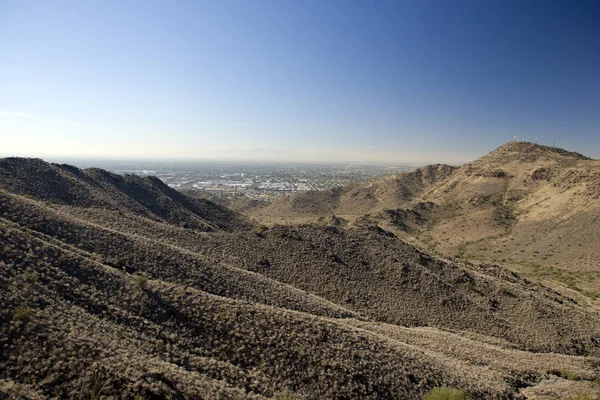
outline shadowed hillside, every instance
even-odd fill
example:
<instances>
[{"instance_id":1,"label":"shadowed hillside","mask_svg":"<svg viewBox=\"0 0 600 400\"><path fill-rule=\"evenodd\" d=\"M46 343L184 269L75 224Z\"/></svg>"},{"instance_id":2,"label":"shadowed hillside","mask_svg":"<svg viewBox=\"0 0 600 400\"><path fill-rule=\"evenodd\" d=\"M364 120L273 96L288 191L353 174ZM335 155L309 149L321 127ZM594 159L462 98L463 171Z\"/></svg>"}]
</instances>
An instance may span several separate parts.
<instances>
[{"instance_id":1,"label":"shadowed hillside","mask_svg":"<svg viewBox=\"0 0 600 400\"><path fill-rule=\"evenodd\" d=\"M169 189L156 178L122 177L97 169L83 170L36 160L8 159L0 163L0 398L49 398L238 399L242 398L365 399L420 399L437 386L455 387L477 399L520 397L524 391L561 390L571 394L599 392L596 384L599 349L598 316L552 290L493 265L475 265L459 260L445 259L420 250L367 220L348 225L342 218L323 218L317 225L253 228L244 218L210 202L199 203ZM442 165L416 173L406 191L456 173Z\"/></svg>"},{"instance_id":2,"label":"shadowed hillside","mask_svg":"<svg viewBox=\"0 0 600 400\"><path fill-rule=\"evenodd\" d=\"M230 231L252 227L250 223L242 216L207 200L189 198L170 188L155 177L141 177L134 175L119 175L95 168L84 170L64 164L51 164L39 159L6 158L0 160L0 186L14 193L55 204L76 207L91 208L114 212L123 212L198 230L204 231L225 230Z\"/></svg>"}]
</instances>

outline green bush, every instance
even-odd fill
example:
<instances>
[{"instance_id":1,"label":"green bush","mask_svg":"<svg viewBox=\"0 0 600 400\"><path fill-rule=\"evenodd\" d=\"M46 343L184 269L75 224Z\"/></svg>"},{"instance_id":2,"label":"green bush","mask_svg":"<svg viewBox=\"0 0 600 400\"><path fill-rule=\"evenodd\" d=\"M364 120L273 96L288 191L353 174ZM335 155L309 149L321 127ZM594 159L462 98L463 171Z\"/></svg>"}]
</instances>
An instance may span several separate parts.
<instances>
[{"instance_id":1,"label":"green bush","mask_svg":"<svg viewBox=\"0 0 600 400\"><path fill-rule=\"evenodd\" d=\"M32 314L32 310L25 306L17 306L14 311L13 318L13 320L19 321L23 321L28 320L31 314Z\"/></svg>"},{"instance_id":2,"label":"green bush","mask_svg":"<svg viewBox=\"0 0 600 400\"><path fill-rule=\"evenodd\" d=\"M254 228L252 232L257 235L260 235L269 229L264 225L260 224Z\"/></svg>"},{"instance_id":3,"label":"green bush","mask_svg":"<svg viewBox=\"0 0 600 400\"><path fill-rule=\"evenodd\" d=\"M442 387L437 387L431 390L424 400L470 400L472 397L462 390L454 388L444 386Z\"/></svg>"},{"instance_id":4,"label":"green bush","mask_svg":"<svg viewBox=\"0 0 600 400\"><path fill-rule=\"evenodd\" d=\"M27 272L22 275L25 280L26 281L31 284L37 283L38 281L38 275L34 272Z\"/></svg>"},{"instance_id":5,"label":"green bush","mask_svg":"<svg viewBox=\"0 0 600 400\"><path fill-rule=\"evenodd\" d=\"M600 395L581 394L580 394L576 396L569 399L572 400L596 400L600 399Z\"/></svg>"},{"instance_id":6,"label":"green bush","mask_svg":"<svg viewBox=\"0 0 600 400\"><path fill-rule=\"evenodd\" d=\"M574 373L563 369L563 370L560 371L560 376L565 379L569 380L574 381L580 380L580 377L576 374Z\"/></svg>"},{"instance_id":7,"label":"green bush","mask_svg":"<svg viewBox=\"0 0 600 400\"><path fill-rule=\"evenodd\" d=\"M299 398L292 392L288 390L284 390L284 391L278 393L272 398L275 400L294 400Z\"/></svg>"},{"instance_id":8,"label":"green bush","mask_svg":"<svg viewBox=\"0 0 600 400\"><path fill-rule=\"evenodd\" d=\"M146 284L147 284L148 278L144 276L140 275L135 275L134 278L134 282L137 286L141 288L145 288Z\"/></svg>"}]
</instances>

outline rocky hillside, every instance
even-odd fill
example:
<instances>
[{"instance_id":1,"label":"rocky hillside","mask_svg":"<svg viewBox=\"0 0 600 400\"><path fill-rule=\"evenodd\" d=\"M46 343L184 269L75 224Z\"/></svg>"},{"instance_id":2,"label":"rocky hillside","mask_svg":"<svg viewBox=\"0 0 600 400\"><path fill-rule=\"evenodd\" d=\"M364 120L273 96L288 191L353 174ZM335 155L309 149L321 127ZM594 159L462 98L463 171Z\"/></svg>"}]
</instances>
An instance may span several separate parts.
<instances>
[{"instance_id":1,"label":"rocky hillside","mask_svg":"<svg viewBox=\"0 0 600 400\"><path fill-rule=\"evenodd\" d=\"M600 297L600 253L596 251L600 241L600 161L560 149L523 142L510 142L481 158L458 168L434 165L392 177L336 189L322 193L307 193L282 200L262 208L250 209L247 213L265 224L299 221L304 223L316 221L327 214L334 214L350 222L376 224L428 249L477 262L498 263L577 296Z\"/></svg>"},{"instance_id":2,"label":"rocky hillside","mask_svg":"<svg viewBox=\"0 0 600 400\"><path fill-rule=\"evenodd\" d=\"M241 215L207 200L189 198L170 188L155 177L141 177L134 175L119 175L95 168L84 170L64 164L51 164L39 159L13 158L0 159L0 187L14 193L62 207L66 212L74 208L102 210L106 212L127 214L165 222L202 231L211 231L222 230L231 231L253 227L251 223Z\"/></svg>"},{"instance_id":3,"label":"rocky hillside","mask_svg":"<svg viewBox=\"0 0 600 400\"><path fill-rule=\"evenodd\" d=\"M600 349L598 316L550 289L493 265L477 265L424 252L366 220L346 226L339 218L324 219L317 225L246 229L251 225L238 215L206 202L214 214L164 186L160 181L44 163L40 160L9 159L1 161L0 195L0 398L23 399L69 398L94 399L262 399L421 399L435 387L454 387L477 399L530 397L553 390L572 395L600 393L597 383ZM232 221L241 228L231 233Z\"/></svg>"},{"instance_id":4,"label":"rocky hillside","mask_svg":"<svg viewBox=\"0 0 600 400\"><path fill-rule=\"evenodd\" d=\"M474 265L458 260L444 260L421 251L390 233L375 227L352 227L345 229L329 227L299 226L295 227L275 227L256 234L204 236L198 244L198 250L214 259L252 271L310 292L360 314L370 320L405 326L425 326L476 333L508 340L522 349L540 352L558 352L570 354L587 354L595 348L596 320L556 292L492 265Z\"/></svg>"},{"instance_id":5,"label":"rocky hillside","mask_svg":"<svg viewBox=\"0 0 600 400\"><path fill-rule=\"evenodd\" d=\"M364 183L357 183L323 191L310 191L283 198L266 206L258 206L253 209L250 204L244 207L244 212L267 224L289 222L304 222L311 221L318 217L334 214L343 218L353 220L362 215L388 209L410 205L414 199L453 174L455 167L439 164L419 168L413 171Z\"/></svg>"}]
</instances>

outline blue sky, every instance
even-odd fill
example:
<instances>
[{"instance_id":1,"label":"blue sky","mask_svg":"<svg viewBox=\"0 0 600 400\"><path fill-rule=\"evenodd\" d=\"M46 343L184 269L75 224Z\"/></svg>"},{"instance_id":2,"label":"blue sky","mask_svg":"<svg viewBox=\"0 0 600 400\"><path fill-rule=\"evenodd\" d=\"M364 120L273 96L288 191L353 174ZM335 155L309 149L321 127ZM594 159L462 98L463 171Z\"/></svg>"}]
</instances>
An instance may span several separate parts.
<instances>
[{"instance_id":1,"label":"blue sky","mask_svg":"<svg viewBox=\"0 0 600 400\"><path fill-rule=\"evenodd\" d=\"M461 163L481 156L514 137L538 137L541 143L551 144L555 133L558 145L600 159L600 1L503 0L325 1L296 0L214 1L0 1L0 154L43 157L60 156L129 158L250 159Z\"/></svg>"}]
</instances>

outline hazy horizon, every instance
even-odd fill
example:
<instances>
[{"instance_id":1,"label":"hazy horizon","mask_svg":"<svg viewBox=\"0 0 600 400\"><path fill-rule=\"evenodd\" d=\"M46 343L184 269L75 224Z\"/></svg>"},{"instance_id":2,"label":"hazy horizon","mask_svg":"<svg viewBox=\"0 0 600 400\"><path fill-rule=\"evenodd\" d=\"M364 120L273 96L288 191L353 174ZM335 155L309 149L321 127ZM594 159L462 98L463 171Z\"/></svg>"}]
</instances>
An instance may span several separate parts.
<instances>
[{"instance_id":1,"label":"hazy horizon","mask_svg":"<svg viewBox=\"0 0 600 400\"><path fill-rule=\"evenodd\" d=\"M185 163L214 163L287 164L352 164L375 165L422 165L438 163L444 163L454 165L460 165L480 157L460 159L454 154L441 155L440 159L433 159L431 155L418 158L401 155L396 157L383 158L378 154L371 157L364 157L364 153L355 157L351 154L316 153L266 150L261 150L221 151L214 151L198 157L192 157L160 155L124 155L119 154L107 155L56 154L32 153L24 153L20 154L0 152L0 158L11 157L38 158L51 162L63 162L76 161L91 162L95 161L104 162L151 162L164 163L168 162Z\"/></svg>"},{"instance_id":2,"label":"hazy horizon","mask_svg":"<svg viewBox=\"0 0 600 400\"><path fill-rule=\"evenodd\" d=\"M126 163L171 164L186 165L184 164L213 165L219 164L228 165L244 164L251 165L356 165L381 166L384 165L391 166L395 165L402 166L421 166L429 163L417 163L397 161L365 161L345 159L327 159L305 160L289 158L274 159L232 158L171 158L149 157L122 157L96 156L82 157L74 155L20 155L0 153L0 158L8 158L12 157L23 158L38 158L48 162L57 163L71 163L76 166L83 165L95 166L98 163Z\"/></svg>"},{"instance_id":3,"label":"hazy horizon","mask_svg":"<svg viewBox=\"0 0 600 400\"><path fill-rule=\"evenodd\" d=\"M232 164L270 164L279 165L283 164L328 165L334 164L347 165L388 165L421 166L440 163L459 166L484 156L497 148L492 148L472 157L459 158L456 153L447 153L442 155L437 159L433 159L430 154L418 159L408 156L400 156L396 158L381 158L377 156L372 158L348 155L346 156L335 154L288 152L276 152L272 150L259 149L243 151L219 151L211 152L209 156L201 157L181 157L134 155L106 155L56 154L16 154L0 152L0 158L11 157L39 158L49 162L62 163L84 164L93 166L95 162L119 162L130 163L134 162L147 163L196 163L200 164L204 163L211 164L219 163ZM571 151L575 151L593 159L600 159L583 151L566 148L557 145L556 147Z\"/></svg>"},{"instance_id":4,"label":"hazy horizon","mask_svg":"<svg viewBox=\"0 0 600 400\"><path fill-rule=\"evenodd\" d=\"M288 1L261 0L256 2L235 1L176 3L156 1L147 2L5 1L0 4L0 86L0 154L44 158L168 159L238 161L386 163L422 164L435 163L461 164L483 156L514 137L539 139L539 143L560 147L600 159L600 19L600 3L593 1L407 1L385 2L343 1Z\"/></svg>"}]
</instances>

